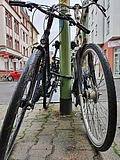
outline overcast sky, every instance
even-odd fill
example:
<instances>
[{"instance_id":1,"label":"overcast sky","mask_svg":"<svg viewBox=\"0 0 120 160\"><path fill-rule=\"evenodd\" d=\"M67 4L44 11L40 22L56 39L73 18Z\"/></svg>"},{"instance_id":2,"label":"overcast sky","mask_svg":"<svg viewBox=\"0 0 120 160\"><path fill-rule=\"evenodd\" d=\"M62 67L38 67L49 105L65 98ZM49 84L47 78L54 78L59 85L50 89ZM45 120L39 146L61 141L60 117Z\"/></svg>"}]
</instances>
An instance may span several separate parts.
<instances>
[{"instance_id":1,"label":"overcast sky","mask_svg":"<svg viewBox=\"0 0 120 160\"><path fill-rule=\"evenodd\" d=\"M38 31L39 31L40 35L41 36L43 32L43 23L45 15L39 11L36 11L35 16L34 14L34 19L33 23ZM58 19L54 19L53 26L52 25L50 40L52 40L59 32L59 21ZM32 1L39 4L46 5L51 5L59 3L59 0L33 0L35 1L31 0ZM79 4L80 4L81 0L70 0L70 5ZM75 27L73 27L75 26L71 27L71 39L73 40L74 35L72 34L75 33Z\"/></svg>"}]
</instances>

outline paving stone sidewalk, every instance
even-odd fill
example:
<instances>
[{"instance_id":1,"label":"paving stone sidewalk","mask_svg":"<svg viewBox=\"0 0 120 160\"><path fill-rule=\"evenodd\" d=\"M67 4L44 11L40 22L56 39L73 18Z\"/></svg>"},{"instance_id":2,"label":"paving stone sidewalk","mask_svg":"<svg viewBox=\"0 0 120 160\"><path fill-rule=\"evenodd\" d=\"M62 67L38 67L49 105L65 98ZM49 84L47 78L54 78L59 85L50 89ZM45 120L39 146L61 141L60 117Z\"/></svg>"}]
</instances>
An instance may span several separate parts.
<instances>
[{"instance_id":1,"label":"paving stone sidewalk","mask_svg":"<svg viewBox=\"0 0 120 160\"><path fill-rule=\"evenodd\" d=\"M13 151L9 160L118 160L120 159L114 151L114 149L112 145L110 149L111 150L109 150L103 154L96 151L89 142L85 131L81 114L78 108L73 108L73 111L71 116L61 116L59 113L59 103L55 104L51 104L50 108L46 111L42 109L42 105L38 104L36 106L34 110L32 111L28 111L25 117L24 122L21 128L14 147ZM114 145L117 144L116 149L119 154L120 144L118 138L120 139L119 134L120 136L120 131L118 127ZM5 108L5 106L0 106L0 126L2 120L4 116Z\"/></svg>"},{"instance_id":2,"label":"paving stone sidewalk","mask_svg":"<svg viewBox=\"0 0 120 160\"><path fill-rule=\"evenodd\" d=\"M116 133L114 141L112 145L108 151L104 152L101 153L104 160L120 160L120 101L118 101L117 104L117 122Z\"/></svg>"}]
</instances>

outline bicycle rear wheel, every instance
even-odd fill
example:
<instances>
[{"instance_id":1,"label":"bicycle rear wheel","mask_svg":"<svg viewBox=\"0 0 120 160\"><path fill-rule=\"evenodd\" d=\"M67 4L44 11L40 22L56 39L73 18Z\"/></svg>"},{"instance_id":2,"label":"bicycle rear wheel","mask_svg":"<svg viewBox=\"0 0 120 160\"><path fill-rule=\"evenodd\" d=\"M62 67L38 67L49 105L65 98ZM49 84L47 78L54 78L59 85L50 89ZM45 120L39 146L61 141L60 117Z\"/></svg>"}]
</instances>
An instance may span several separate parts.
<instances>
[{"instance_id":1,"label":"bicycle rear wheel","mask_svg":"<svg viewBox=\"0 0 120 160\"><path fill-rule=\"evenodd\" d=\"M9 157L11 152L16 138L21 125L26 111L29 106L30 108L31 103L30 102L36 81L38 71L41 59L41 52L38 50L36 50L31 56L28 61L26 67L25 67L21 76L19 80L13 95L9 105L8 108L1 131L0 136L0 160L7 160Z\"/></svg>"},{"instance_id":2,"label":"bicycle rear wheel","mask_svg":"<svg viewBox=\"0 0 120 160\"><path fill-rule=\"evenodd\" d=\"M43 107L44 109L48 109L50 103L54 92L57 87L55 80L58 80L54 78L53 79L51 75L50 78L51 76L50 80L49 82L47 76L44 76L44 74L46 70L45 68L41 68L39 71L37 80L36 85L33 96L32 100L32 104L34 104L39 100L41 101L42 99L43 103ZM45 77L47 78L44 78Z\"/></svg>"},{"instance_id":3,"label":"bicycle rear wheel","mask_svg":"<svg viewBox=\"0 0 120 160\"><path fill-rule=\"evenodd\" d=\"M115 134L116 129L117 113L116 94L113 77L112 74L108 61L105 55L100 47L94 44L90 44L86 45L82 53L78 53L80 52L80 50L78 51L77 60L78 75L78 79L80 102L84 122L87 133L88 136L91 142L97 150L104 151L106 151L111 145L113 141Z\"/></svg>"},{"instance_id":4,"label":"bicycle rear wheel","mask_svg":"<svg viewBox=\"0 0 120 160\"><path fill-rule=\"evenodd\" d=\"M45 92L43 99L43 108L46 109L48 108L52 99L54 92L58 91L56 90L58 86L59 77L58 79L57 74L59 74L59 60L57 59L58 60L54 60L54 62L52 62L51 66L47 65L46 66L48 71L49 69L51 70L47 72L43 72L45 73L43 77L47 77L45 78L43 78L44 94Z\"/></svg>"}]
</instances>

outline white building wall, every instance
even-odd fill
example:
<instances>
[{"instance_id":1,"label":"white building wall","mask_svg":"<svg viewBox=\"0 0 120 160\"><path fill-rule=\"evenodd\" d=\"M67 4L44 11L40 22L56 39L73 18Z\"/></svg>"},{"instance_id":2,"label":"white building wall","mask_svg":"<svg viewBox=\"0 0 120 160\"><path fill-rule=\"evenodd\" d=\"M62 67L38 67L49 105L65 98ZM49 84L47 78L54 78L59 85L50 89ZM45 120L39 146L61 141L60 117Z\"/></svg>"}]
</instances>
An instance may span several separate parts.
<instances>
[{"instance_id":1,"label":"white building wall","mask_svg":"<svg viewBox=\"0 0 120 160\"><path fill-rule=\"evenodd\" d=\"M112 29L114 37L120 37L120 0L114 0L116 1L111 0L111 6L113 9L111 15L112 13L113 18L111 24L112 22Z\"/></svg>"},{"instance_id":2,"label":"white building wall","mask_svg":"<svg viewBox=\"0 0 120 160\"><path fill-rule=\"evenodd\" d=\"M107 9L106 12L107 17L105 19L104 29L105 29L104 39L104 43L105 43L110 39L112 38L113 34L113 25L114 27L113 20L113 7L111 7L112 3L111 5L111 0L109 4L108 5L108 1L109 0L105 1L105 8ZM107 32L108 28L107 25L107 21L108 17L110 22L109 31L109 35Z\"/></svg>"},{"instance_id":3,"label":"white building wall","mask_svg":"<svg viewBox=\"0 0 120 160\"><path fill-rule=\"evenodd\" d=\"M97 8L93 5L89 8L89 19L88 26L91 31L91 34L89 36L89 42L94 42L98 44L103 44L109 40L112 40L117 38L120 37L120 0L110 0L109 6L108 4L108 0L98 0L98 3L102 5L107 9L106 12L107 17L104 17L104 16L99 9L95 9ZM109 28L109 35L107 32L108 28L107 27L107 20L109 16L110 25ZM96 33L96 24L97 26L97 36ZM94 10L94 15L92 15L92 11ZM93 24L92 23L92 18L94 19Z\"/></svg>"},{"instance_id":4,"label":"white building wall","mask_svg":"<svg viewBox=\"0 0 120 160\"><path fill-rule=\"evenodd\" d=\"M110 0L110 3L108 7L108 3L109 2L105 1L105 6L107 9L106 13L108 18L109 16L110 18L110 30L109 34L105 34L104 41L105 42L107 42L109 40L115 39L119 37L120 37L120 0L114 0L116 1ZM107 33L107 17L105 20L106 23L105 24L105 33Z\"/></svg>"},{"instance_id":5,"label":"white building wall","mask_svg":"<svg viewBox=\"0 0 120 160\"><path fill-rule=\"evenodd\" d=\"M104 17L100 10L94 5L93 4L90 8L89 6L89 12L88 17L89 15L88 20L88 26L91 31L90 35L89 36L89 41L90 43L93 42L100 44L103 43L104 39L104 35L103 37L104 33L103 27L104 23ZM102 3L103 5L103 0Z\"/></svg>"}]
</instances>

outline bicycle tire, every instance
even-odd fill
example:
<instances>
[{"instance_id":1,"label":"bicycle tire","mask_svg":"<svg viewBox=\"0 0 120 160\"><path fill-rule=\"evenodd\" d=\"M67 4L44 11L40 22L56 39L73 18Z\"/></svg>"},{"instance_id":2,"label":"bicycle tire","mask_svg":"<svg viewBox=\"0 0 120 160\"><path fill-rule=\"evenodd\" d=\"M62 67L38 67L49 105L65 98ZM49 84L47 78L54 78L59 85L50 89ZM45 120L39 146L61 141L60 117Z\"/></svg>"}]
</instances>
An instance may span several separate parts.
<instances>
[{"instance_id":1,"label":"bicycle tire","mask_svg":"<svg viewBox=\"0 0 120 160\"><path fill-rule=\"evenodd\" d=\"M0 160L7 160L9 157L11 152L16 138L21 125L26 111L32 96L32 93L34 89L35 81L36 83L37 74L39 67L42 55L40 50L36 50L31 56L28 61L18 82L12 97L9 105L7 111L2 127L0 135ZM20 109L22 111L20 112L19 113L19 118L17 122L17 118L18 118L17 114ZM15 124L16 121L16 126Z\"/></svg>"},{"instance_id":2,"label":"bicycle tire","mask_svg":"<svg viewBox=\"0 0 120 160\"><path fill-rule=\"evenodd\" d=\"M51 99L52 99L53 91L52 91L49 93L50 90L52 90L52 84L51 86L50 81L49 83L46 76L46 79L44 75L43 77L43 75L46 70L44 67L39 70L39 71L37 80L36 85L33 96L32 101L33 104L35 104L38 100L42 100L43 101L43 107L45 110L48 109ZM42 99L41 98L42 96Z\"/></svg>"},{"instance_id":3,"label":"bicycle tire","mask_svg":"<svg viewBox=\"0 0 120 160\"><path fill-rule=\"evenodd\" d=\"M105 151L109 149L114 139L115 134L116 130L117 114L117 107L116 94L114 82L112 73L110 67L109 63L104 53L100 47L98 45L94 44L89 44L84 47L82 53L80 48L78 51L77 56L78 79L78 88L79 92L80 104L82 112L83 119L87 134L90 141L97 150L101 151Z\"/></svg>"},{"instance_id":4,"label":"bicycle tire","mask_svg":"<svg viewBox=\"0 0 120 160\"><path fill-rule=\"evenodd\" d=\"M58 79L51 77L51 81L50 79L51 84L50 84L48 89L46 93L46 95L47 96L43 97L43 107L44 109L48 109L49 106L51 102L54 92L56 92L57 85L56 80Z\"/></svg>"},{"instance_id":5,"label":"bicycle tire","mask_svg":"<svg viewBox=\"0 0 120 160\"><path fill-rule=\"evenodd\" d=\"M44 109L48 109L49 106L51 102L54 92L56 92L57 87L58 85L57 80L58 82L58 78L57 75L52 74L52 71L56 73L59 73L59 66L58 68L59 63L58 60L56 64L53 65L56 65L52 67L51 65L50 69L50 73L49 77L47 73L43 76L47 78L43 78L43 82L44 80L43 85L44 87L45 85L44 89L45 87L44 91L45 89L45 94L43 98L43 107ZM46 65L47 69L49 66L49 65ZM49 64L49 62L47 63ZM55 67L56 66L58 67ZM49 74L49 71L48 72Z\"/></svg>"}]
</instances>

